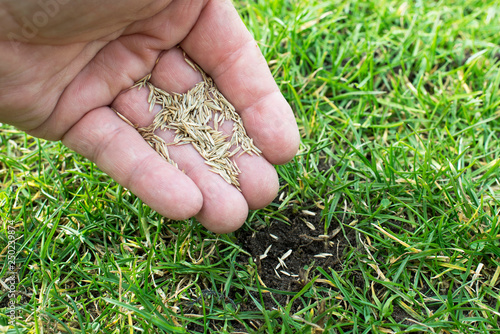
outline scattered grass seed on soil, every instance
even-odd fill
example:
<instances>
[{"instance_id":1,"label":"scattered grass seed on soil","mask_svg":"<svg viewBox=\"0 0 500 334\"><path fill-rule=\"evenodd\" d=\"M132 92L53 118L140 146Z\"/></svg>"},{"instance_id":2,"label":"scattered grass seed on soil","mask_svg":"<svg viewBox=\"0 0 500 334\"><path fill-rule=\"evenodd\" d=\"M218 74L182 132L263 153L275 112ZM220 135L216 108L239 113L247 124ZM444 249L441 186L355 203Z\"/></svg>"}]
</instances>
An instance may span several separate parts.
<instances>
[{"instance_id":1,"label":"scattered grass seed on soil","mask_svg":"<svg viewBox=\"0 0 500 334\"><path fill-rule=\"evenodd\" d=\"M149 109L151 113L155 105L161 106L160 112L156 115L152 124L147 127L136 127L121 114L117 113L124 121L135 127L145 140L166 160L177 167L176 163L170 159L168 145L180 145L191 144L204 159L211 171L219 175L228 183L233 185L241 191L238 179L241 172L233 158L245 153L251 155L260 155L261 151L255 146L252 139L248 137L240 117L233 106L218 89L213 80L198 66L186 59L189 65L196 71L201 73L203 80L197 84L185 94L169 93L150 83L151 73L137 82L131 88L139 88L148 87L150 93L148 97ZM167 144L162 138L154 133L158 130L173 130L175 134L174 142ZM225 121L233 121L233 127L231 136L225 134L220 130Z\"/></svg>"}]
</instances>

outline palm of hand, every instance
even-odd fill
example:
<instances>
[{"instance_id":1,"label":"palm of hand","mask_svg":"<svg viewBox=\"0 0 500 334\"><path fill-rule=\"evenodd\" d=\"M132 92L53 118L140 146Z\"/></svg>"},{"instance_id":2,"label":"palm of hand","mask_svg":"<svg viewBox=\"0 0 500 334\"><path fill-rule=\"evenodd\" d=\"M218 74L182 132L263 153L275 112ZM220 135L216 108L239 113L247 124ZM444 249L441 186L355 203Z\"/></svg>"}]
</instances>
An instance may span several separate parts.
<instances>
[{"instance_id":1,"label":"palm of hand","mask_svg":"<svg viewBox=\"0 0 500 334\"><path fill-rule=\"evenodd\" d=\"M270 163L282 163L294 156L298 146L298 133L291 110L279 91L256 44L242 23L229 1L153 1L141 10L130 11L122 2L119 9L104 5L100 14L111 18L105 21L100 17L76 20L77 32L65 29L72 14L62 11L54 17L55 27L49 25L28 43L3 42L5 52L0 52L0 63L8 65L0 69L0 121L15 125L36 136L53 140L62 140L64 144L95 162L99 167L161 214L170 218L181 219L194 216L209 229L216 232L227 232L238 228L245 220L248 210L265 206L275 197L278 185L276 172ZM134 82L150 72L153 84L167 91L184 92L201 79L185 62L178 43L187 54L212 76L221 90L237 109L249 134L263 153L263 157L241 155L236 160L242 172L240 179L242 193L208 170L201 157L191 147L183 146L174 148L170 154L185 174L168 164L154 152L135 130L124 122L111 110L110 105L138 126L148 126L155 116L148 109L146 90L127 90ZM161 131L160 135L169 142L173 134Z\"/></svg>"}]
</instances>

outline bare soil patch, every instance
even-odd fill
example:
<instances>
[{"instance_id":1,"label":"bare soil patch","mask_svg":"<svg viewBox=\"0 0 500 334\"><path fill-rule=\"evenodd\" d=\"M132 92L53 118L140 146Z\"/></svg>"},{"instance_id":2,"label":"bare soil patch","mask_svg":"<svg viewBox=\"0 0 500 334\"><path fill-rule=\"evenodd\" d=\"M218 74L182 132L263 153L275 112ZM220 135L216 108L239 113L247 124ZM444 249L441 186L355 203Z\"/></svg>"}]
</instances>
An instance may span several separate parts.
<instances>
[{"instance_id":1,"label":"bare soil patch","mask_svg":"<svg viewBox=\"0 0 500 334\"><path fill-rule=\"evenodd\" d=\"M252 255L253 260L257 265L257 271L265 287L286 292L297 292L314 277L320 274L317 270L318 266L329 273L333 269L339 271L343 268L345 255L357 244L354 231L349 228L342 229L338 223L333 221L330 227L325 231L324 223L320 218L320 209L312 209L305 211L294 212L291 210L283 215L289 218L289 223L274 221L268 226L263 226L254 230L243 230L237 233L238 242L246 251ZM290 294L280 294L274 292L273 296L282 306L291 298ZM277 306L269 294L264 294L264 300L266 308L271 309ZM361 276L353 279L362 285ZM317 283L329 288L333 288L326 283ZM248 259L240 258L241 262L248 263Z\"/></svg>"}]
</instances>

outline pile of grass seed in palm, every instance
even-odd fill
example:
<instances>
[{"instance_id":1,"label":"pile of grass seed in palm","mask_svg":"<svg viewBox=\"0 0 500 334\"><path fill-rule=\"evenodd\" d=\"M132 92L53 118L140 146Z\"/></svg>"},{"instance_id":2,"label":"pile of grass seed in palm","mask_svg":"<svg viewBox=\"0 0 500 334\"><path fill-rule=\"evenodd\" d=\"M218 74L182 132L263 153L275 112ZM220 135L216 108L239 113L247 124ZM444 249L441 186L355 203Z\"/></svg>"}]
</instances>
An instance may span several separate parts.
<instances>
[{"instance_id":1,"label":"pile of grass seed in palm","mask_svg":"<svg viewBox=\"0 0 500 334\"><path fill-rule=\"evenodd\" d=\"M254 145L253 141L247 134L240 116L232 105L219 90L212 79L197 65L186 59L193 69L201 73L203 79L185 94L169 93L155 86L150 81L151 73L134 84L133 88L139 88L148 87L149 91L148 101L150 113L156 104L162 108L155 116L153 123L147 127L138 127L133 125L121 115L123 119L136 128L146 141L165 159L173 165L178 166L169 156L168 145L182 145L191 144L204 159L211 171L221 176L225 181L241 190L238 178L241 172L233 158L242 154L260 155L261 151ZM156 130L171 130L175 132L174 142L167 143L156 134ZM233 121L232 135L225 134L222 130L222 125L227 121Z\"/></svg>"}]
</instances>

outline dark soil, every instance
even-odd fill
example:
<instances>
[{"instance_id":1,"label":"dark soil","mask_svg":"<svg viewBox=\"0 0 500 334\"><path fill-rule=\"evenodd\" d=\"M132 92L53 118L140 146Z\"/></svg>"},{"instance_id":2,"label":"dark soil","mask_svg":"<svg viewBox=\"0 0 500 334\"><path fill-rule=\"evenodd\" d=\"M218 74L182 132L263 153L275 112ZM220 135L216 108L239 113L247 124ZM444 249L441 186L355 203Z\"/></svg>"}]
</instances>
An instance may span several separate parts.
<instances>
[{"instance_id":1,"label":"dark soil","mask_svg":"<svg viewBox=\"0 0 500 334\"><path fill-rule=\"evenodd\" d=\"M265 228L255 231L242 231L238 236L238 242L245 250L251 254L257 265L259 275L267 287L274 289L286 291L295 291L301 288L299 281L306 279L301 273L311 266L324 268L328 273L330 267L338 267L343 257L345 248L351 248L355 243L354 233L348 233L347 240L338 225L332 226L326 234L321 223L315 216L309 216L301 214L293 218L289 225L282 222L276 222ZM280 265L278 269L274 269L281 263L277 260L291 250L293 252L283 261L286 267ZM313 225L315 230L311 229L305 224L304 219ZM265 258L259 260L269 246L271 246ZM325 257L317 256L325 253ZM289 276L281 271L288 272Z\"/></svg>"},{"instance_id":2,"label":"dark soil","mask_svg":"<svg viewBox=\"0 0 500 334\"><path fill-rule=\"evenodd\" d=\"M237 234L238 242L244 250L251 254L254 261L257 265L257 271L262 281L267 288L288 292L297 292L314 277L318 275L317 267L324 269L328 274L333 269L338 271L342 270L345 255L356 245L355 232L346 226L343 231L338 224L332 220L332 224L326 232L324 228L324 222L320 220L320 209L310 209L309 212L298 211L283 214L290 219L289 223L274 221L268 226L263 226L254 230L241 231ZM293 296L286 294L273 293L273 297L282 305L286 305ZM276 303L269 294L264 294L265 308L271 309L276 307ZM279 259L287 253L291 254L283 260L281 265ZM248 258L240 258L241 263L248 263ZM333 288L325 283L316 283L327 288ZM266 258L261 258L269 247ZM292 310L299 306L298 302L293 306ZM359 281L361 286L365 283ZM361 276L357 279L362 280Z\"/></svg>"}]
</instances>

